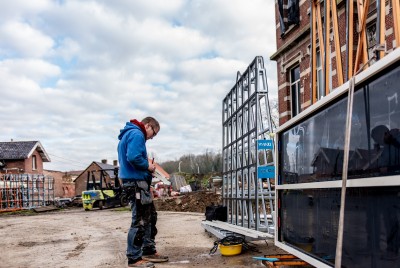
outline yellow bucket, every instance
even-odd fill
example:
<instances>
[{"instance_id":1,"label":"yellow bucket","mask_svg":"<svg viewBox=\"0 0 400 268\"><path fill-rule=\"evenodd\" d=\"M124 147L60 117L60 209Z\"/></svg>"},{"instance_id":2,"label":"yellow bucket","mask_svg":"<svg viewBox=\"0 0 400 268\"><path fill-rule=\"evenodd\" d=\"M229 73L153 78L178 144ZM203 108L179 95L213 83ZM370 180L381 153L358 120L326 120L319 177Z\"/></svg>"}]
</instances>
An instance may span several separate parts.
<instances>
[{"instance_id":1,"label":"yellow bucket","mask_svg":"<svg viewBox=\"0 0 400 268\"><path fill-rule=\"evenodd\" d=\"M228 245L219 244L220 251L221 255L226 256L232 256L240 254L242 250L242 244Z\"/></svg>"}]
</instances>

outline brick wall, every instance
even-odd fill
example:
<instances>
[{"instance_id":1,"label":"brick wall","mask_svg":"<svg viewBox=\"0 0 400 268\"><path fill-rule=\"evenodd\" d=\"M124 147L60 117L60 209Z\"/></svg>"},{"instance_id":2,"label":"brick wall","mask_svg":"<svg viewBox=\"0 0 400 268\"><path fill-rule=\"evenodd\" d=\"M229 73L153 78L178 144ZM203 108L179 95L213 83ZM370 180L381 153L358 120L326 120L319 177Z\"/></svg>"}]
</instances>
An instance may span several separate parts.
<instances>
[{"instance_id":1,"label":"brick wall","mask_svg":"<svg viewBox=\"0 0 400 268\"><path fill-rule=\"evenodd\" d=\"M50 176L54 178L54 197L64 197L64 194L62 182L62 177L64 173L64 172L59 171L43 170L43 174L47 176Z\"/></svg>"},{"instance_id":2,"label":"brick wall","mask_svg":"<svg viewBox=\"0 0 400 268\"><path fill-rule=\"evenodd\" d=\"M94 161L93 163L89 165L89 167L76 178L75 183L75 194L77 195L81 195L83 190L84 191L87 190L87 181L88 171L99 170L100 168ZM94 180L99 181L100 179L100 172L94 172L95 177L96 179ZM106 180L107 184L109 181L113 186L114 182L114 181L110 179L108 175L106 173ZM102 183L104 188L106 187L104 181ZM92 180L91 177L90 180Z\"/></svg>"},{"instance_id":3,"label":"brick wall","mask_svg":"<svg viewBox=\"0 0 400 268\"><path fill-rule=\"evenodd\" d=\"M21 174L19 173L36 174L43 174L43 163L42 159L40 155L37 151L34 151L30 157L26 159L10 160L5 160L6 166L5 170L4 170L0 173ZM32 168L32 161L34 155L36 158L36 165L37 167L34 171Z\"/></svg>"},{"instance_id":4,"label":"brick wall","mask_svg":"<svg viewBox=\"0 0 400 268\"><path fill-rule=\"evenodd\" d=\"M291 67L300 66L300 92L301 112L312 104L311 79L311 63L310 48L311 44L310 33L305 34L305 30L310 29L311 9L311 1L300 0L300 23L296 26L291 26L287 29L285 34L281 36L281 29L277 1L275 2L277 51L270 59L277 61L278 98L279 108L279 124L281 125L286 122L291 118L291 106L290 73ZM337 13L338 15L338 27L341 56L341 63L344 82L348 80L347 75L347 62L346 33L347 29L346 22L346 1L338 1ZM330 50L329 58L331 71L330 83L331 87L327 92L331 92L339 86L338 74L336 66L337 59L335 51L335 46L333 36L333 25L331 20L329 40ZM393 22L391 4L387 0L385 21L386 27L386 46L388 53L392 50L394 45ZM374 4L371 4L369 12L369 20L373 21L376 16L376 9ZM353 49L353 62L350 68L354 68L357 46L348 49ZM357 32L357 26L356 25L353 30L355 45L358 41ZM354 14L355 26L357 23L357 14ZM356 1L353 9L357 10ZM288 2L285 0L284 5Z\"/></svg>"}]
</instances>

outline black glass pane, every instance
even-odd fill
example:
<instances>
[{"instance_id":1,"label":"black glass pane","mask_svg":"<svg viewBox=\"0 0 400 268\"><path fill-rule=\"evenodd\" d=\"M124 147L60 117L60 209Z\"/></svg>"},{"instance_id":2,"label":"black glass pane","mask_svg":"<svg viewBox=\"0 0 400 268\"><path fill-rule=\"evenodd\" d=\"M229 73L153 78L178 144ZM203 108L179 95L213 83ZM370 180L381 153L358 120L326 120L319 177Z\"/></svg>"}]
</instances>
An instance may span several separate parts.
<instances>
[{"instance_id":1,"label":"black glass pane","mask_svg":"<svg viewBox=\"0 0 400 268\"><path fill-rule=\"evenodd\" d=\"M349 179L400 174L400 83L396 82L400 76L400 66L385 74L381 74L373 81L363 85L355 92L354 97L350 143L348 174ZM338 180L342 177L345 128L347 109L347 97L318 112L280 135L281 144L279 154L279 175L280 184L286 184Z\"/></svg>"},{"instance_id":2,"label":"black glass pane","mask_svg":"<svg viewBox=\"0 0 400 268\"><path fill-rule=\"evenodd\" d=\"M396 187L347 188L344 225L342 267L400 267L400 186ZM279 202L280 206L279 215L280 228L278 240L291 246L328 264L334 265L339 216L341 189L330 189L280 190L279 191Z\"/></svg>"},{"instance_id":3,"label":"black glass pane","mask_svg":"<svg viewBox=\"0 0 400 268\"><path fill-rule=\"evenodd\" d=\"M382 76L367 85L359 92L354 100L353 112L358 121L352 123L352 132L351 147L354 153L349 163L349 176L354 178L376 176L384 176L398 174L400 173L400 100L400 83L397 82L400 75L400 67Z\"/></svg>"}]
</instances>

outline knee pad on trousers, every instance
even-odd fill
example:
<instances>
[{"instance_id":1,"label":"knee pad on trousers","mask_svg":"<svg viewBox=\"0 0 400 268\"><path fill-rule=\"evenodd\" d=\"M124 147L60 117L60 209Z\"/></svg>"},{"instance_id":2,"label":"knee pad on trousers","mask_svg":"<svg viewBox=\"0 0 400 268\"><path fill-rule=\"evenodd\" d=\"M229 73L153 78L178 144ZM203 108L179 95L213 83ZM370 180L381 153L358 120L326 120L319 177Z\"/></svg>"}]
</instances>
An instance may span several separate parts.
<instances>
[{"instance_id":1,"label":"knee pad on trousers","mask_svg":"<svg viewBox=\"0 0 400 268\"><path fill-rule=\"evenodd\" d=\"M143 242L144 235L145 233L144 228L143 226L139 226L139 227L136 233L134 240L134 245L137 246L142 246Z\"/></svg>"}]
</instances>

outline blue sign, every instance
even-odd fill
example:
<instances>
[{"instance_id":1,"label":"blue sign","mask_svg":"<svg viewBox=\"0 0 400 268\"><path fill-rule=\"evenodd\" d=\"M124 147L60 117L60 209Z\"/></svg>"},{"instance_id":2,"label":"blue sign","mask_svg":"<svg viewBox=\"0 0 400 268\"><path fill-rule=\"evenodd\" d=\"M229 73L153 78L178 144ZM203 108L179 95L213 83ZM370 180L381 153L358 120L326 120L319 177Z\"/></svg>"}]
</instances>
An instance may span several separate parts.
<instances>
[{"instance_id":1,"label":"blue sign","mask_svg":"<svg viewBox=\"0 0 400 268\"><path fill-rule=\"evenodd\" d=\"M258 177L259 179L266 178L274 178L275 176L275 167L273 166L261 166L263 167L258 167Z\"/></svg>"},{"instance_id":2,"label":"blue sign","mask_svg":"<svg viewBox=\"0 0 400 268\"><path fill-rule=\"evenodd\" d=\"M273 140L257 140L258 148L259 150L266 149L273 149Z\"/></svg>"}]
</instances>

